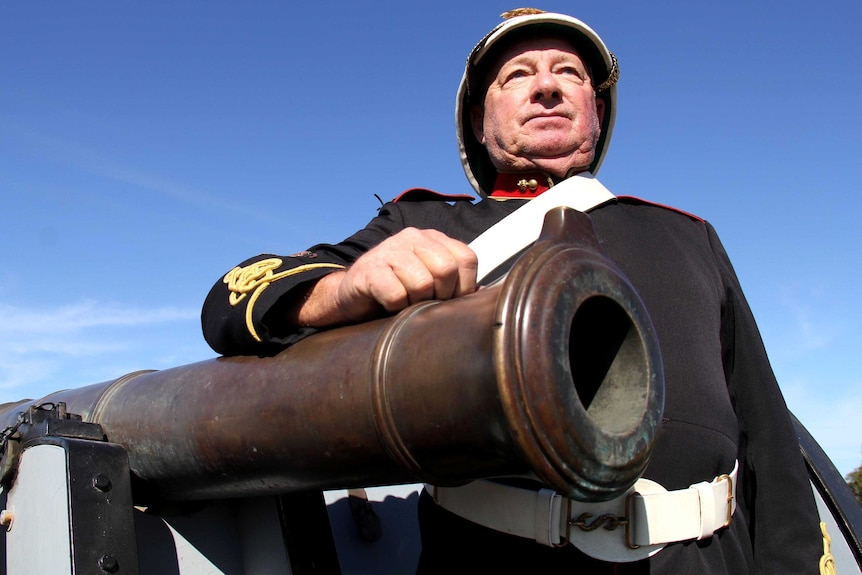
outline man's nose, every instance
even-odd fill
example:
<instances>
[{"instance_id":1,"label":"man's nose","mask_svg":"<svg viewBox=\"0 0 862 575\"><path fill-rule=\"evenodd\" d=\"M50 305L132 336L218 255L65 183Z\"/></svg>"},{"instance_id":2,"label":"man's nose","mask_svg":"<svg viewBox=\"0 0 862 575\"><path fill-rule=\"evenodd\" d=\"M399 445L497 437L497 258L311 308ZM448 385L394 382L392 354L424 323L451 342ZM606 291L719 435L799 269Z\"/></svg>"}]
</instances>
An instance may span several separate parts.
<instances>
[{"instance_id":1,"label":"man's nose","mask_svg":"<svg viewBox=\"0 0 862 575\"><path fill-rule=\"evenodd\" d=\"M538 73L534 76L534 80L532 88L532 100L537 101L557 100L561 98L560 86L558 81L554 74L547 70Z\"/></svg>"}]
</instances>

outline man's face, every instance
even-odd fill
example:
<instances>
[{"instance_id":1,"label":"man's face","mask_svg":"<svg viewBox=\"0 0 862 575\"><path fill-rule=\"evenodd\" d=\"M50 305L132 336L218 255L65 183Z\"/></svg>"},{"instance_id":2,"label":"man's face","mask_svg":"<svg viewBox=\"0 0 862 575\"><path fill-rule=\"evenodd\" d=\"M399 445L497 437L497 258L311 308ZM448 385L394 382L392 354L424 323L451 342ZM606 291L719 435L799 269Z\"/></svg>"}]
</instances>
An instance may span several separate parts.
<instances>
[{"instance_id":1,"label":"man's face","mask_svg":"<svg viewBox=\"0 0 862 575\"><path fill-rule=\"evenodd\" d=\"M595 97L594 89L586 66L570 44L562 39L544 38L516 42L499 56L497 67L490 70L489 83L482 108L477 106L471 109L472 127L477 138L487 149L494 165L499 171L506 172L540 169L562 178L571 167L589 167L595 155L595 146L600 133L600 122L604 109L604 101Z\"/></svg>"}]
</instances>

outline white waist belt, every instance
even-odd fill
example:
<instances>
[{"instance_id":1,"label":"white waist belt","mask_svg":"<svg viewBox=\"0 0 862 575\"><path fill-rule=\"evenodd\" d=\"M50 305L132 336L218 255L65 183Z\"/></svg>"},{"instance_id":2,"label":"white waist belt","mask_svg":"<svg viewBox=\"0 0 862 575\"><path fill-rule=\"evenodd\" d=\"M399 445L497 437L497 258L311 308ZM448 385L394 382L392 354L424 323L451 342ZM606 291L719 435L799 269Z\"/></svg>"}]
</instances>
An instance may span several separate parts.
<instances>
[{"instance_id":1,"label":"white waist belt","mask_svg":"<svg viewBox=\"0 0 862 575\"><path fill-rule=\"evenodd\" d=\"M515 487L491 481L479 480L460 487L441 487L426 485L428 491L440 506L470 521L495 530L531 539L548 546L556 547L571 543L585 553L602 560L618 562L635 561L655 554L668 543L709 537L729 524L736 507L736 492L737 462L730 474L721 475L709 482L701 482L684 489L668 491L653 481L640 478L625 495L606 502L582 502L569 499L550 489L533 490Z\"/></svg>"}]
</instances>

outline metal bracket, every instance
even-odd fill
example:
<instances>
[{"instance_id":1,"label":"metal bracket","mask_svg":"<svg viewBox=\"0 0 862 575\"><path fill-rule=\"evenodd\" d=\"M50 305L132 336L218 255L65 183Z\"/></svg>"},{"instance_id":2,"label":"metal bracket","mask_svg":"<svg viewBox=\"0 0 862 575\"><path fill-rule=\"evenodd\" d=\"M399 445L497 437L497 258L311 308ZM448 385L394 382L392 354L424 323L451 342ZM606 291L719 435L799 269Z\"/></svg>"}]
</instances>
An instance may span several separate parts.
<instances>
[{"instance_id":1,"label":"metal bracket","mask_svg":"<svg viewBox=\"0 0 862 575\"><path fill-rule=\"evenodd\" d=\"M80 415L69 413L65 402L45 403L29 406L27 410L19 412L16 422L0 432L0 484L8 488L13 482L24 443L40 437L55 436L100 441L105 441L105 433L100 425L83 421Z\"/></svg>"},{"instance_id":2,"label":"metal bracket","mask_svg":"<svg viewBox=\"0 0 862 575\"><path fill-rule=\"evenodd\" d=\"M11 484L3 516L6 529L6 556L9 575L29 573L66 573L78 575L139 574L128 455L120 445L106 442L100 425L82 422L80 417L66 413L64 404L52 405L47 409L42 405L21 413L14 430L4 436L6 447L4 454L4 480ZM14 453L14 459L7 458Z\"/></svg>"}]
</instances>

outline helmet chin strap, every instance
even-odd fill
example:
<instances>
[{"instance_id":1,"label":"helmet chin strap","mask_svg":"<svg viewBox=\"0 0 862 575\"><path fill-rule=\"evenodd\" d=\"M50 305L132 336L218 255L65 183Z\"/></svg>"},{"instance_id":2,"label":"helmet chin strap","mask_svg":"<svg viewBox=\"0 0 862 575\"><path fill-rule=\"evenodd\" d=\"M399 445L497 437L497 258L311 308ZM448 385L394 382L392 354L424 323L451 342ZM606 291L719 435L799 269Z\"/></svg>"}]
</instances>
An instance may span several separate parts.
<instances>
[{"instance_id":1,"label":"helmet chin strap","mask_svg":"<svg viewBox=\"0 0 862 575\"><path fill-rule=\"evenodd\" d=\"M526 171L539 171L547 174L549 178L551 178L553 182L558 183L577 174L590 171L590 163L573 166L567 169L563 175L559 176L545 169L538 167L533 170L523 170Z\"/></svg>"},{"instance_id":2,"label":"helmet chin strap","mask_svg":"<svg viewBox=\"0 0 862 575\"><path fill-rule=\"evenodd\" d=\"M576 166L568 169L565 175L564 179L571 177L580 173L589 171L590 164L580 166Z\"/></svg>"}]
</instances>

